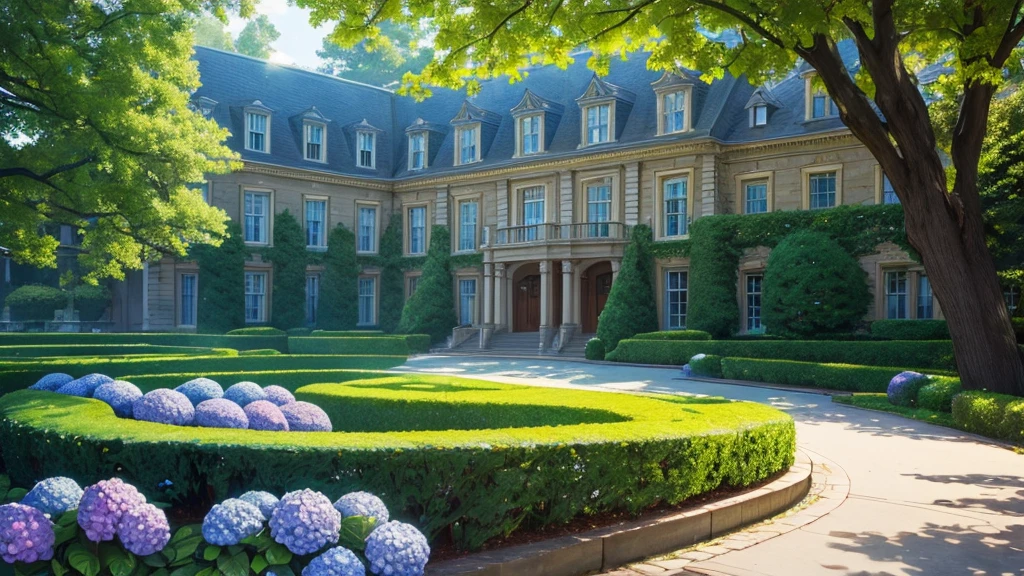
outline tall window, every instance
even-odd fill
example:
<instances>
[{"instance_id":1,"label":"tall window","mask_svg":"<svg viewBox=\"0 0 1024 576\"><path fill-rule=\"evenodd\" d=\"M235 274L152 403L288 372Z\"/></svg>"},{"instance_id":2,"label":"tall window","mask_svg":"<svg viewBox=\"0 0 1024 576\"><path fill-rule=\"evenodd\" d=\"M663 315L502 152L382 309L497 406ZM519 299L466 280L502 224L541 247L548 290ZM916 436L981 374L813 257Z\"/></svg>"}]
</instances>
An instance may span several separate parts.
<instances>
[{"instance_id":1,"label":"tall window","mask_svg":"<svg viewBox=\"0 0 1024 576\"><path fill-rule=\"evenodd\" d=\"M586 108L586 144L597 144L609 141L609 124L610 104L593 105Z\"/></svg>"},{"instance_id":2,"label":"tall window","mask_svg":"<svg viewBox=\"0 0 1024 576\"><path fill-rule=\"evenodd\" d=\"M521 154L526 155L540 152L540 121L541 117L537 115L523 117L519 120L521 137Z\"/></svg>"},{"instance_id":3,"label":"tall window","mask_svg":"<svg viewBox=\"0 0 1024 576\"><path fill-rule=\"evenodd\" d=\"M305 126L305 160L324 161L324 149L323 145L324 129L323 125L319 124L307 123Z\"/></svg>"},{"instance_id":4,"label":"tall window","mask_svg":"<svg viewBox=\"0 0 1024 576\"><path fill-rule=\"evenodd\" d=\"M358 324L361 326L371 326L375 324L375 278L371 277L358 278Z\"/></svg>"},{"instance_id":5,"label":"tall window","mask_svg":"<svg viewBox=\"0 0 1024 576\"><path fill-rule=\"evenodd\" d=\"M244 242L267 244L268 232L269 194L245 191L244 196Z\"/></svg>"},{"instance_id":6,"label":"tall window","mask_svg":"<svg viewBox=\"0 0 1024 576\"><path fill-rule=\"evenodd\" d=\"M376 230L377 222L377 210L376 206L358 205L358 229L357 252L366 253L372 253L377 251L377 234Z\"/></svg>"},{"instance_id":7,"label":"tall window","mask_svg":"<svg viewBox=\"0 0 1024 576\"><path fill-rule=\"evenodd\" d=\"M886 315L887 319L904 319L908 318L908 313L907 298L908 292L907 271L892 271L885 273Z\"/></svg>"},{"instance_id":8,"label":"tall window","mask_svg":"<svg viewBox=\"0 0 1024 576\"><path fill-rule=\"evenodd\" d=\"M460 164L466 164L474 162L478 160L477 149L477 141L478 127L467 127L459 130L459 154Z\"/></svg>"},{"instance_id":9,"label":"tall window","mask_svg":"<svg viewBox=\"0 0 1024 576\"><path fill-rule=\"evenodd\" d=\"M827 172L809 175L809 205L810 209L821 209L836 207L837 178L837 172Z\"/></svg>"},{"instance_id":10,"label":"tall window","mask_svg":"<svg viewBox=\"0 0 1024 576\"><path fill-rule=\"evenodd\" d=\"M307 247L322 247L326 245L326 200L306 200L306 223Z\"/></svg>"},{"instance_id":11,"label":"tall window","mask_svg":"<svg viewBox=\"0 0 1024 576\"><path fill-rule=\"evenodd\" d=\"M476 297L476 279L461 279L459 282L460 306L459 321L461 325L471 325L475 323Z\"/></svg>"},{"instance_id":12,"label":"tall window","mask_svg":"<svg viewBox=\"0 0 1024 576\"><path fill-rule=\"evenodd\" d=\"M664 94L662 98L663 106L663 133L669 133L679 132L684 130L685 106L685 92L680 91Z\"/></svg>"},{"instance_id":13,"label":"tall window","mask_svg":"<svg viewBox=\"0 0 1024 576\"><path fill-rule=\"evenodd\" d=\"M469 251L477 249L476 235L477 231L478 209L479 203L474 200L471 201L464 201L459 204L459 228L458 251Z\"/></svg>"},{"instance_id":14,"label":"tall window","mask_svg":"<svg viewBox=\"0 0 1024 576\"><path fill-rule=\"evenodd\" d=\"M1019 286L1009 286L1004 291L1004 298L1009 312L1012 317L1019 306L1021 292Z\"/></svg>"},{"instance_id":15,"label":"tall window","mask_svg":"<svg viewBox=\"0 0 1024 576\"><path fill-rule=\"evenodd\" d=\"M420 278L419 274L415 276L409 276L407 280L407 298L412 296L416 291Z\"/></svg>"},{"instance_id":16,"label":"tall window","mask_svg":"<svg viewBox=\"0 0 1024 576\"><path fill-rule=\"evenodd\" d=\"M319 298L320 275L309 275L306 279L306 286L305 290L306 300L306 323L309 325L315 325L317 318L317 313Z\"/></svg>"},{"instance_id":17,"label":"tall window","mask_svg":"<svg viewBox=\"0 0 1024 576\"><path fill-rule=\"evenodd\" d=\"M899 204L901 203L895 192L893 187L888 177L883 174L882 181L883 204Z\"/></svg>"},{"instance_id":18,"label":"tall window","mask_svg":"<svg viewBox=\"0 0 1024 576\"><path fill-rule=\"evenodd\" d=\"M819 118L824 118L827 114L827 104L828 98L823 94L815 94L812 98L812 113L811 117L816 119Z\"/></svg>"},{"instance_id":19,"label":"tall window","mask_svg":"<svg viewBox=\"0 0 1024 576\"><path fill-rule=\"evenodd\" d=\"M746 276L746 306L747 332L759 332L763 331L763 327L761 318L762 296L762 289L763 275L759 274L751 274Z\"/></svg>"},{"instance_id":20,"label":"tall window","mask_svg":"<svg viewBox=\"0 0 1024 576\"><path fill-rule=\"evenodd\" d=\"M917 309L917 319L929 319L933 318L934 311L933 306L933 296L928 277L922 274L918 278Z\"/></svg>"},{"instance_id":21,"label":"tall window","mask_svg":"<svg viewBox=\"0 0 1024 576\"><path fill-rule=\"evenodd\" d=\"M751 116L751 126L757 127L758 126L765 126L767 122L767 106L763 105L756 105L752 107Z\"/></svg>"},{"instance_id":22,"label":"tall window","mask_svg":"<svg viewBox=\"0 0 1024 576\"><path fill-rule=\"evenodd\" d=\"M409 135L410 170L417 170L425 168L425 147L426 139L424 133L420 132Z\"/></svg>"},{"instance_id":23,"label":"tall window","mask_svg":"<svg viewBox=\"0 0 1024 576\"><path fill-rule=\"evenodd\" d=\"M269 117L264 114L249 112L246 113L247 121L247 140L246 145L247 149L262 152L267 152L267 125Z\"/></svg>"},{"instance_id":24,"label":"tall window","mask_svg":"<svg viewBox=\"0 0 1024 576\"><path fill-rule=\"evenodd\" d=\"M181 285L180 289L181 303L179 325L184 326L195 326L197 313L197 274L183 274L181 277Z\"/></svg>"},{"instance_id":25,"label":"tall window","mask_svg":"<svg viewBox=\"0 0 1024 576\"><path fill-rule=\"evenodd\" d=\"M424 254L426 251L426 206L420 206L409 209L409 254Z\"/></svg>"},{"instance_id":26,"label":"tall window","mask_svg":"<svg viewBox=\"0 0 1024 576\"><path fill-rule=\"evenodd\" d=\"M545 190L543 186L528 187L522 191L522 202L523 224L532 227L525 230L525 240L530 241L538 239L538 229L535 227L545 222Z\"/></svg>"},{"instance_id":27,"label":"tall window","mask_svg":"<svg viewBox=\"0 0 1024 576\"><path fill-rule=\"evenodd\" d=\"M664 181L663 186L663 213L665 236L682 236L687 234L687 192L688 183L687 178L675 178Z\"/></svg>"},{"instance_id":28,"label":"tall window","mask_svg":"<svg viewBox=\"0 0 1024 576\"><path fill-rule=\"evenodd\" d=\"M746 183L744 187L745 195L745 213L749 214L766 213L768 210L767 192L768 186L766 181Z\"/></svg>"},{"instance_id":29,"label":"tall window","mask_svg":"<svg viewBox=\"0 0 1024 576\"><path fill-rule=\"evenodd\" d=\"M357 166L365 168L373 168L375 160L375 134L371 132L361 132L357 132L358 149Z\"/></svg>"},{"instance_id":30,"label":"tall window","mask_svg":"<svg viewBox=\"0 0 1024 576\"><path fill-rule=\"evenodd\" d=\"M245 321L248 323L261 323L266 321L266 273L245 272Z\"/></svg>"},{"instance_id":31,"label":"tall window","mask_svg":"<svg viewBox=\"0 0 1024 576\"><path fill-rule=\"evenodd\" d=\"M687 273L683 271L667 271L665 282L665 310L666 318L665 327L670 330L686 328L687 300Z\"/></svg>"},{"instance_id":32,"label":"tall window","mask_svg":"<svg viewBox=\"0 0 1024 576\"><path fill-rule=\"evenodd\" d=\"M607 183L587 185L587 221L592 224L588 227L590 237L605 237L609 236L609 227L611 203L611 186Z\"/></svg>"}]
</instances>

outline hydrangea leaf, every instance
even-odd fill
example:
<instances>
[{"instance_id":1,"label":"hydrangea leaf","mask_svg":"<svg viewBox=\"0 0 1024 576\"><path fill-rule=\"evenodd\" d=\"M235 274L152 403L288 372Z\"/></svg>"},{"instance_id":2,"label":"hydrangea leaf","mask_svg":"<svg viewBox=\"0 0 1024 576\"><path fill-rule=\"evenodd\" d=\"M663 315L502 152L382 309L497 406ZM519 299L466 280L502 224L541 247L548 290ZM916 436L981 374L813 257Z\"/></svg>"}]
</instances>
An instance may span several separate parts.
<instances>
[{"instance_id":1,"label":"hydrangea leaf","mask_svg":"<svg viewBox=\"0 0 1024 576\"><path fill-rule=\"evenodd\" d=\"M351 516L343 519L342 522L339 544L347 548L358 551L364 550L366 545L366 540L375 528L377 523L376 518L363 516Z\"/></svg>"},{"instance_id":2,"label":"hydrangea leaf","mask_svg":"<svg viewBox=\"0 0 1024 576\"><path fill-rule=\"evenodd\" d=\"M226 576L248 576L250 564L248 556L244 550L234 555L221 555L217 561L217 569Z\"/></svg>"},{"instance_id":3,"label":"hydrangea leaf","mask_svg":"<svg viewBox=\"0 0 1024 576\"><path fill-rule=\"evenodd\" d=\"M203 556L204 560L211 562L216 560L220 555L222 551L222 548L218 546L207 546L203 552Z\"/></svg>"},{"instance_id":4,"label":"hydrangea leaf","mask_svg":"<svg viewBox=\"0 0 1024 576\"><path fill-rule=\"evenodd\" d=\"M268 562L264 556L257 554L252 560L250 566L253 572L259 573L269 566Z\"/></svg>"},{"instance_id":5,"label":"hydrangea leaf","mask_svg":"<svg viewBox=\"0 0 1024 576\"><path fill-rule=\"evenodd\" d=\"M9 490L6 495L5 500L7 502L20 502L28 492L26 489L18 487Z\"/></svg>"},{"instance_id":6,"label":"hydrangea leaf","mask_svg":"<svg viewBox=\"0 0 1024 576\"><path fill-rule=\"evenodd\" d=\"M269 565L278 566L288 564L291 560L293 556L292 552L287 549L284 545L275 543L266 550L266 558Z\"/></svg>"},{"instance_id":7,"label":"hydrangea leaf","mask_svg":"<svg viewBox=\"0 0 1024 576\"><path fill-rule=\"evenodd\" d=\"M50 568L54 576L63 576L68 573L68 569L63 566L55 557L50 563Z\"/></svg>"},{"instance_id":8,"label":"hydrangea leaf","mask_svg":"<svg viewBox=\"0 0 1024 576\"><path fill-rule=\"evenodd\" d=\"M67 549L67 561L70 566L85 576L97 576L101 568L99 558L80 543L74 543Z\"/></svg>"}]
</instances>

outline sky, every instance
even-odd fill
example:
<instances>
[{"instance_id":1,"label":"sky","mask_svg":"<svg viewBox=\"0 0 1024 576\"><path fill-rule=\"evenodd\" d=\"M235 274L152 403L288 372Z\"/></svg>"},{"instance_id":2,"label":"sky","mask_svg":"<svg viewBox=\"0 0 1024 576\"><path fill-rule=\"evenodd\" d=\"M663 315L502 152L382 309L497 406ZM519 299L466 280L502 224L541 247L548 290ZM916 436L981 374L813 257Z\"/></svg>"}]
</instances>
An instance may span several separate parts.
<instances>
[{"instance_id":1,"label":"sky","mask_svg":"<svg viewBox=\"0 0 1024 576\"><path fill-rule=\"evenodd\" d=\"M265 14L281 34L280 38L271 45L273 51L269 61L285 64L292 64L314 70L321 62L315 52L322 47L322 39L333 29L330 23L314 29L309 23L308 11L288 4L287 0L261 0L256 9L258 13ZM230 20L228 29L235 38L244 27L247 21L234 15Z\"/></svg>"}]
</instances>

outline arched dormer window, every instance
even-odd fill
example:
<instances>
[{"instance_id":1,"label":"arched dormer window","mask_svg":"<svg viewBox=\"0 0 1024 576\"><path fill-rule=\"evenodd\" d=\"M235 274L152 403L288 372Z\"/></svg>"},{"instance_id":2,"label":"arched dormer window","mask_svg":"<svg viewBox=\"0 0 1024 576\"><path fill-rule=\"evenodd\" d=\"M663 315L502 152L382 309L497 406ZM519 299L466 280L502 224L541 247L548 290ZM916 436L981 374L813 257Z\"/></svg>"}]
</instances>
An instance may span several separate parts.
<instances>
[{"instance_id":1,"label":"arched dormer window","mask_svg":"<svg viewBox=\"0 0 1024 576\"><path fill-rule=\"evenodd\" d=\"M696 80L686 73L680 72L665 72L660 79L651 85L657 98L658 120L658 135L680 134L692 130L693 104L693 91Z\"/></svg>"},{"instance_id":2,"label":"arched dormer window","mask_svg":"<svg viewBox=\"0 0 1024 576\"><path fill-rule=\"evenodd\" d=\"M592 146L616 141L632 108L635 96L632 92L603 80L595 74L583 95L576 99L581 111L581 134L580 147Z\"/></svg>"},{"instance_id":3,"label":"arched dormer window","mask_svg":"<svg viewBox=\"0 0 1024 576\"><path fill-rule=\"evenodd\" d=\"M524 93L522 100L510 111L515 121L515 129L516 145L515 156L526 156L543 153L547 150L550 140L561 117L563 109L561 105L544 99L527 89Z\"/></svg>"},{"instance_id":4,"label":"arched dormer window","mask_svg":"<svg viewBox=\"0 0 1024 576\"><path fill-rule=\"evenodd\" d=\"M494 113L483 109L466 100L451 122L455 129L455 140L454 165L466 165L481 161L485 153L485 146L489 147L500 123L500 116Z\"/></svg>"}]
</instances>

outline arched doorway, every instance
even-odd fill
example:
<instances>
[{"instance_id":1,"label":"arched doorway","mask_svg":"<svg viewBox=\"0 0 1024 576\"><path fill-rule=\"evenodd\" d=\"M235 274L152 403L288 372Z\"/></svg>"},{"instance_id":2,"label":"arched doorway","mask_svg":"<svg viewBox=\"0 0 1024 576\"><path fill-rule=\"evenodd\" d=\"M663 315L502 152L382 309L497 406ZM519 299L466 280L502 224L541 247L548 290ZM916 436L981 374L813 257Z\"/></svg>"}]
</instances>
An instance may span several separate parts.
<instances>
[{"instance_id":1,"label":"arched doorway","mask_svg":"<svg viewBox=\"0 0 1024 576\"><path fill-rule=\"evenodd\" d=\"M597 329L598 319L606 303L613 281L611 263L607 261L603 261L591 265L583 271L580 277L580 297L581 325L582 333L595 333Z\"/></svg>"},{"instance_id":2,"label":"arched doorway","mask_svg":"<svg viewBox=\"0 0 1024 576\"><path fill-rule=\"evenodd\" d=\"M523 264L513 273L512 294L512 328L513 332L538 332L541 323L540 314L541 280L538 263Z\"/></svg>"}]
</instances>

